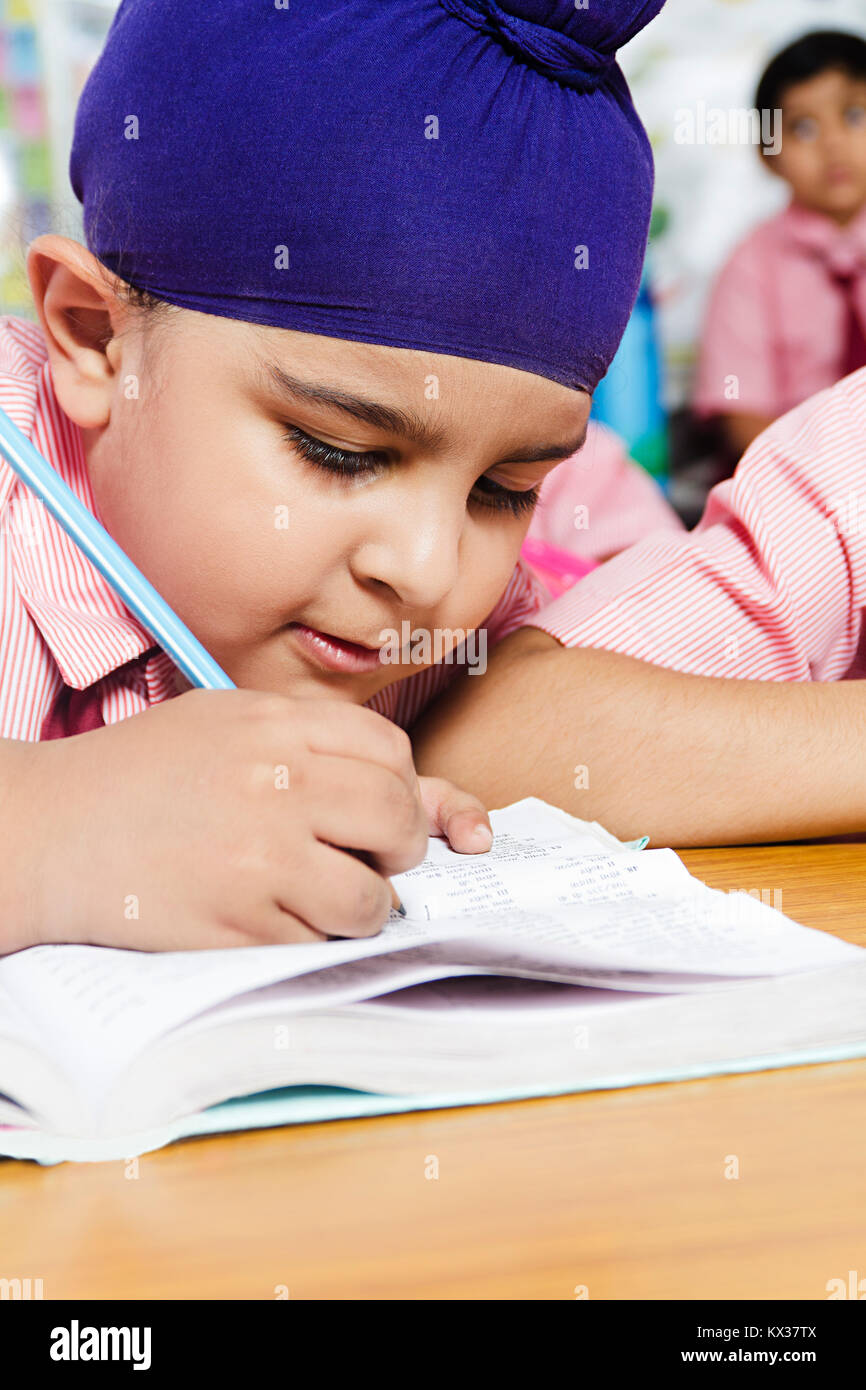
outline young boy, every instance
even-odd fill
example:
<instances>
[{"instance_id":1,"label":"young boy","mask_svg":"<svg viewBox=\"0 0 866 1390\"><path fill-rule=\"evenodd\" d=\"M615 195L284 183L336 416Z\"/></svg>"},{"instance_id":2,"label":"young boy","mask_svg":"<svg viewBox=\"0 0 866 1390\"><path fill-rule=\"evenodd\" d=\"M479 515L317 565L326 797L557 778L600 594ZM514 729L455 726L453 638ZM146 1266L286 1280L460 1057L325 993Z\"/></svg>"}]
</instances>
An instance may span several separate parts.
<instances>
[{"instance_id":1,"label":"young boy","mask_svg":"<svg viewBox=\"0 0 866 1390\"><path fill-rule=\"evenodd\" d=\"M704 326L694 400L698 415L718 418L732 463L770 421L866 363L866 42L858 36L829 31L810 33L780 52L770 63L760 81L755 100L758 111L782 111L782 147L776 154L761 148L763 165L790 186L791 199L784 211L755 228L735 249L713 287Z\"/></svg>"},{"instance_id":2,"label":"young boy","mask_svg":"<svg viewBox=\"0 0 866 1390\"><path fill-rule=\"evenodd\" d=\"M434 832L465 853L490 848L489 818L475 797L439 779L416 778L406 728L457 674L462 633L479 661L544 598L518 557L544 476L581 446L593 389L611 361L637 293L652 201L652 153L616 61L616 50L660 9L662 0L596 0L588 10L536 0L510 0L508 13L484 0L319 1L290 8L237 0L187 7L170 0L123 0L77 112L70 176L83 205L87 248L58 235L37 238L27 260L39 325L7 321L0 332L0 401L240 688L186 691L171 663L5 463L0 469L0 951L40 941L79 941L146 949L214 947L375 933L390 909L389 875L417 864Z\"/></svg>"}]
</instances>

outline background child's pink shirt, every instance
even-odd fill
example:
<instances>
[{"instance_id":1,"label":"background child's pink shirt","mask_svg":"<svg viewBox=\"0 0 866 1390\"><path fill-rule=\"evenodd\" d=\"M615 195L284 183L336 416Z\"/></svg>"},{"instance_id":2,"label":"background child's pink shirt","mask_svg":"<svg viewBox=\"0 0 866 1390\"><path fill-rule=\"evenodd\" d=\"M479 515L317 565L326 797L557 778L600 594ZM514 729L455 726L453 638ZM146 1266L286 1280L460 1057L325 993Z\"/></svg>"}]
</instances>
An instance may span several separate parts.
<instances>
[{"instance_id":1,"label":"background child's pink shirt","mask_svg":"<svg viewBox=\"0 0 866 1390\"><path fill-rule=\"evenodd\" d=\"M103 722L114 723L178 693L176 668L165 652L157 651L138 669L126 666L154 645L153 640L96 570L0 457L0 737L37 741L63 683L79 691L99 683ZM63 412L55 396L44 342L39 326L26 320L0 317L0 404L91 510L94 505L79 429ZM460 671L460 665L442 662L383 690L366 703L393 721L407 728L422 710ZM546 589L522 561L515 568L501 599L485 622L489 647L518 627L550 597Z\"/></svg>"},{"instance_id":2,"label":"background child's pink shirt","mask_svg":"<svg viewBox=\"0 0 866 1390\"><path fill-rule=\"evenodd\" d=\"M845 300L828 273L828 266L842 273L856 271L855 300L866 325L866 207L843 229L823 215L792 203L781 213L757 226L735 249L714 284L705 318L693 403L698 415L740 412L776 417L838 380L847 324ZM735 377L739 396L730 395L730 378Z\"/></svg>"},{"instance_id":3,"label":"background child's pink shirt","mask_svg":"<svg viewBox=\"0 0 866 1390\"><path fill-rule=\"evenodd\" d=\"M751 444L733 475L711 491L702 519L693 532L654 534L600 567L528 621L568 645L610 649L681 671L716 676L771 680L831 680L866 676L863 610L866 603L866 367L780 417Z\"/></svg>"},{"instance_id":4,"label":"background child's pink shirt","mask_svg":"<svg viewBox=\"0 0 866 1390\"><path fill-rule=\"evenodd\" d=\"M540 499L529 526L528 538L552 544L583 559L598 562L622 550L655 530L683 531L683 524L652 477L629 457L621 439L607 427L590 419L584 447L549 473L540 488Z\"/></svg>"}]
</instances>

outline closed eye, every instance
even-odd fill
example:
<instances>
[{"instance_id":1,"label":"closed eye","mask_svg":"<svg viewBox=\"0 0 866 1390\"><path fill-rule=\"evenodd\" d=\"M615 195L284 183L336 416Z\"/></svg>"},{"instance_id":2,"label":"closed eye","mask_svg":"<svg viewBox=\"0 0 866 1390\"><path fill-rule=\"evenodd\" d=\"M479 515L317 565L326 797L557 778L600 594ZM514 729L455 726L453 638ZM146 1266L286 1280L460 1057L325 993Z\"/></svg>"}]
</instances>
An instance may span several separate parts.
<instances>
[{"instance_id":1,"label":"closed eye","mask_svg":"<svg viewBox=\"0 0 866 1390\"><path fill-rule=\"evenodd\" d=\"M286 426L283 437L294 445L303 458L319 470L345 478L368 476L383 471L393 463L390 457L381 451L354 452L340 449L304 432L295 426ZM477 481L470 497L480 506L496 511L506 511L517 518L532 512L539 498L540 487L522 491L507 488L482 475Z\"/></svg>"}]
</instances>

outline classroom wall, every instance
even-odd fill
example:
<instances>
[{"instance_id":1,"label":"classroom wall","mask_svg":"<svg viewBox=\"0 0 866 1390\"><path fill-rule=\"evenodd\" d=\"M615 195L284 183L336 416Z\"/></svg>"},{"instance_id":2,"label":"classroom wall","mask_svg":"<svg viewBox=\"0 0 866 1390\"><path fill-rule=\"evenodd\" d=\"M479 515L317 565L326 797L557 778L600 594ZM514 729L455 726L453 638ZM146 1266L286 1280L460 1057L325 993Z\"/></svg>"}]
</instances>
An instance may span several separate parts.
<instances>
[{"instance_id":1,"label":"classroom wall","mask_svg":"<svg viewBox=\"0 0 866 1390\"><path fill-rule=\"evenodd\" d=\"M81 237L80 209L68 183L68 163L75 109L80 91L99 52L119 0L0 0L0 312L32 316L23 253L28 241L50 229L74 237Z\"/></svg>"}]
</instances>

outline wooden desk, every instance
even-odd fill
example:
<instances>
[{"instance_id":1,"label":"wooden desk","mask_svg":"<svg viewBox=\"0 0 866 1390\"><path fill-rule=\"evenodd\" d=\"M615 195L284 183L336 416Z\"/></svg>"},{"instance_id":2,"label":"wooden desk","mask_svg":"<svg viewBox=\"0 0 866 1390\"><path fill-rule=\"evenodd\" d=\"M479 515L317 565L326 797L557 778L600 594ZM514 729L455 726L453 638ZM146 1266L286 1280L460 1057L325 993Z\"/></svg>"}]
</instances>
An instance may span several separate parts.
<instances>
[{"instance_id":1,"label":"wooden desk","mask_svg":"<svg viewBox=\"0 0 866 1390\"><path fill-rule=\"evenodd\" d=\"M828 1279L866 1275L866 1060L491 1106L350 1121L187 1141L141 1159L138 1179L126 1178L122 1164L39 1166L0 1160L0 1276L43 1277L45 1297L271 1299L280 1284L295 1298L461 1298L572 1299L579 1284L595 1299L825 1298ZM715 887L782 892L783 911L805 923L866 945L866 844L691 850L682 855L691 870ZM739 1179L723 1176L727 1155L739 1158ZM425 1179L427 1156L439 1157L439 1180Z\"/></svg>"}]
</instances>

